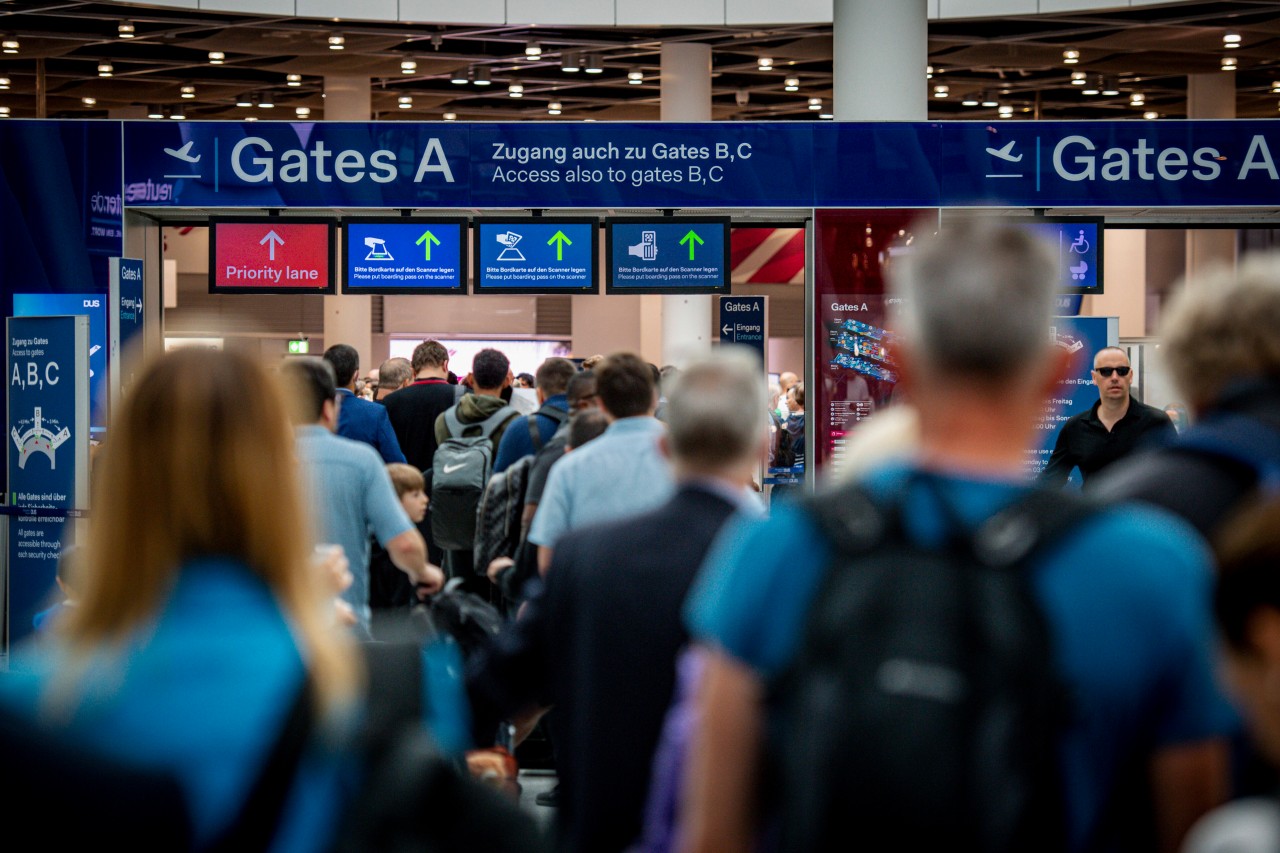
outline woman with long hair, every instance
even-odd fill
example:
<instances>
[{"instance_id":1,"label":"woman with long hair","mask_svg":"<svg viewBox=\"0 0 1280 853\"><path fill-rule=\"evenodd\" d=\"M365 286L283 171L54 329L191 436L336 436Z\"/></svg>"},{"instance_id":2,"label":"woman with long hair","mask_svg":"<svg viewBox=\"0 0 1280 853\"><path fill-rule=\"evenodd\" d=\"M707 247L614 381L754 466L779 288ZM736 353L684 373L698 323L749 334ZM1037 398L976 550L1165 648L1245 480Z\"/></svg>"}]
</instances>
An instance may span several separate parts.
<instances>
[{"instance_id":1,"label":"woman with long hair","mask_svg":"<svg viewBox=\"0 0 1280 853\"><path fill-rule=\"evenodd\" d=\"M304 684L310 691L316 728L285 801L272 850L324 849L340 812L353 755L345 746L357 712L361 673L353 643L332 625L332 589L312 561L311 542L283 392L275 378L243 355L182 349L155 362L136 383L114 421L98 464L78 607L68 609L37 649L29 651L24 671L7 677L3 689L8 703L71 743L174 776L185 793L197 847L207 846L234 823Z\"/></svg>"}]
</instances>

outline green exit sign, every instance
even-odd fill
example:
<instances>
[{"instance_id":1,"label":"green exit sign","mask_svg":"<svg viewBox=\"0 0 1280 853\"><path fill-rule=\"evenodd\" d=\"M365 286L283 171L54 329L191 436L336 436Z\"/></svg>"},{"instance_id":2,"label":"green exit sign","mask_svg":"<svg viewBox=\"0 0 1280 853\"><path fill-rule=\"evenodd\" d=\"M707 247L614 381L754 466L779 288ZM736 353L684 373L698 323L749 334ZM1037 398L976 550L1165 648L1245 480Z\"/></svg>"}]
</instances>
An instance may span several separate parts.
<instances>
[{"instance_id":1,"label":"green exit sign","mask_svg":"<svg viewBox=\"0 0 1280 853\"><path fill-rule=\"evenodd\" d=\"M288 353L294 355L309 354L309 340L305 339L288 340Z\"/></svg>"}]
</instances>

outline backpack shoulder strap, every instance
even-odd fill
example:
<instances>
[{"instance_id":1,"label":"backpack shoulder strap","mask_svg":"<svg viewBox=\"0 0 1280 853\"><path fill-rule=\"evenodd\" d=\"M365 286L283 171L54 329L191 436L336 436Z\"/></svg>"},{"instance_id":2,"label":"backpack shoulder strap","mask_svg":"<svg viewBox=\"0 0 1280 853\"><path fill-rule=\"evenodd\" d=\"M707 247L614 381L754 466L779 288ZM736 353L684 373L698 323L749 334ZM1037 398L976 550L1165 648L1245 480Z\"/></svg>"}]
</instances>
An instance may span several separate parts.
<instances>
[{"instance_id":1,"label":"backpack shoulder strap","mask_svg":"<svg viewBox=\"0 0 1280 853\"><path fill-rule=\"evenodd\" d=\"M1034 488L1017 501L989 518L973 531L971 542L974 556L985 564L995 567L1024 565L1031 562L1063 536L1099 510L1099 504L1078 494L1050 488Z\"/></svg>"},{"instance_id":2,"label":"backpack shoulder strap","mask_svg":"<svg viewBox=\"0 0 1280 853\"><path fill-rule=\"evenodd\" d=\"M478 436L488 438L500 426L512 417L518 414L517 410L509 405L505 405L483 421L479 422L480 432ZM477 426L477 424L468 424L467 427L472 427Z\"/></svg>"},{"instance_id":3,"label":"backpack shoulder strap","mask_svg":"<svg viewBox=\"0 0 1280 853\"><path fill-rule=\"evenodd\" d=\"M865 554L883 542L893 529L900 528L896 502L888 505L875 497L863 485L855 483L817 493L804 499L803 505L816 521L819 528L828 538L835 549L846 555Z\"/></svg>"},{"instance_id":4,"label":"backpack shoulder strap","mask_svg":"<svg viewBox=\"0 0 1280 853\"><path fill-rule=\"evenodd\" d=\"M541 449L543 443L541 437L540 432L537 427L536 418L537 414L536 412L527 416L527 424L534 453Z\"/></svg>"},{"instance_id":5,"label":"backpack shoulder strap","mask_svg":"<svg viewBox=\"0 0 1280 853\"><path fill-rule=\"evenodd\" d=\"M449 437L459 437L463 431L464 427L457 415L457 404L444 411L444 416L446 428Z\"/></svg>"},{"instance_id":6,"label":"backpack shoulder strap","mask_svg":"<svg viewBox=\"0 0 1280 853\"><path fill-rule=\"evenodd\" d=\"M1173 446L1177 451L1228 459L1240 463L1256 472L1259 486L1270 491L1280 491L1280 431L1260 421L1240 415L1220 415L1199 423L1185 431Z\"/></svg>"}]
</instances>

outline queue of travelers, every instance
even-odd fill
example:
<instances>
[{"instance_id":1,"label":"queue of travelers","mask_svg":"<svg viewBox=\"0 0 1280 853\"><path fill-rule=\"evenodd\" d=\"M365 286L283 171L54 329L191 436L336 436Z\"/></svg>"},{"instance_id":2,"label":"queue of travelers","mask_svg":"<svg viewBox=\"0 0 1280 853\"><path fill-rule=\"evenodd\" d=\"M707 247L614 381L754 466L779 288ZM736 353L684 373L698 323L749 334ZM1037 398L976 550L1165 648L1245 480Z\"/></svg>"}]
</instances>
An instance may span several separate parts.
<instances>
[{"instance_id":1,"label":"queue of travelers","mask_svg":"<svg viewBox=\"0 0 1280 853\"><path fill-rule=\"evenodd\" d=\"M343 343L270 371L238 353L180 350L153 362L123 403L94 470L90 536L65 555L69 602L42 613L43 627L0 679L0 750L21 785L6 822L11 835L77 802L67 841L171 850L391 849L610 852L910 850L1247 852L1280 850L1280 564L1280 257L1258 257L1174 298L1163 323L1165 357L1194 420L1185 430L1132 396L1133 365L1120 347L1090 353L1099 400L1067 423L1043 475L1028 479L1024 464L1046 401L1071 370L1073 356L1048 338L1058 276L1054 255L1025 231L973 220L921 241L889 273L900 397L850 434L840 475L767 503L758 476L786 433L791 454L805 456L805 384L792 372L767 389L757 358L728 348L674 369L620 351L576 363L557 356L518 376L502 351L484 348L454 374L448 347L433 339L361 376L358 353ZM545 730L555 750L554 831L549 837L509 793L521 739ZM525 415L509 404L514 388L533 386L539 408ZM1074 467L1085 476L1082 491L1061 486Z\"/></svg>"}]
</instances>

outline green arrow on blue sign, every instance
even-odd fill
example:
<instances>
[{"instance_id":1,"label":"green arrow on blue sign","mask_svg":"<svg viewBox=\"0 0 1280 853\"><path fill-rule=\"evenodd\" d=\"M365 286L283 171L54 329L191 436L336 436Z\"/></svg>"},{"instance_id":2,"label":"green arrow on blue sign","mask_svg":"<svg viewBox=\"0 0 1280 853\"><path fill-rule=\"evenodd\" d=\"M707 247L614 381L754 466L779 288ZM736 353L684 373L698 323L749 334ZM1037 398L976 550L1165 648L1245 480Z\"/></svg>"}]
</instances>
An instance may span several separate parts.
<instances>
[{"instance_id":1,"label":"green arrow on blue sign","mask_svg":"<svg viewBox=\"0 0 1280 853\"><path fill-rule=\"evenodd\" d=\"M572 245L572 241L560 230L558 230L547 242L548 245L555 245L557 254L556 257L557 261L563 261L563 247L566 245Z\"/></svg>"},{"instance_id":2,"label":"green arrow on blue sign","mask_svg":"<svg viewBox=\"0 0 1280 853\"><path fill-rule=\"evenodd\" d=\"M424 249L426 262L431 260L431 249L432 245L438 245L441 243L430 230L425 230L415 243L415 245L422 245L425 243Z\"/></svg>"},{"instance_id":3,"label":"green arrow on blue sign","mask_svg":"<svg viewBox=\"0 0 1280 853\"><path fill-rule=\"evenodd\" d=\"M680 245L688 244L689 254L689 261L695 260L695 246L704 244L704 240L691 229L680 241Z\"/></svg>"}]
</instances>

